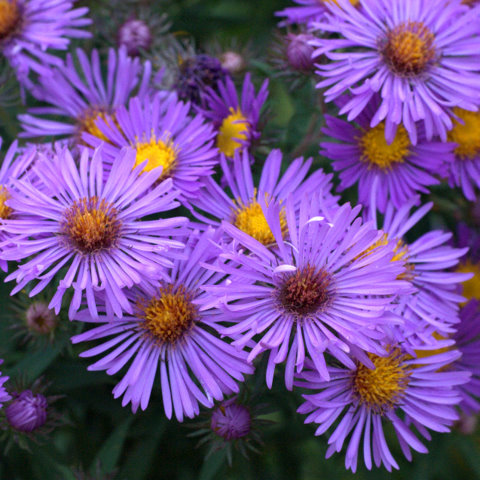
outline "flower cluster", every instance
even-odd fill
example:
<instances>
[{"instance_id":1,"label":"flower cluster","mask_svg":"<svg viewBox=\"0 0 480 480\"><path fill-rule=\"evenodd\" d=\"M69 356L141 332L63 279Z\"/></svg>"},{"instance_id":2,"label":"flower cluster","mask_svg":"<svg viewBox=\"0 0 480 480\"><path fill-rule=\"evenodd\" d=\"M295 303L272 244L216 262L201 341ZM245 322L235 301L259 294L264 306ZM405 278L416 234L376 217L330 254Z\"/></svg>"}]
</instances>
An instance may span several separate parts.
<instances>
[{"instance_id":1,"label":"flower cluster","mask_svg":"<svg viewBox=\"0 0 480 480\"><path fill-rule=\"evenodd\" d=\"M67 336L73 353L92 360L87 370L104 372L114 378L113 396L135 413L152 406L159 395L166 418L184 421L212 409L201 433L216 449L227 448L230 463L232 445L243 453L261 444L255 410L241 401L252 375L266 392L274 386L304 394L297 411L317 426L315 435L328 434L327 457L345 449L345 467L355 472L361 451L365 467L399 468L383 430L392 429L406 459L412 460L412 450L426 454L430 432L448 432L461 415L480 412L480 297L472 271L480 268L469 247L475 246L470 231L455 243L442 218L442 197L435 192L461 187L461 206L475 200L480 181L480 7L461 0L295 0L295 5L277 13L287 30L286 64L307 81L316 75L311 103L324 123L313 118L305 138L290 153L281 148L268 120L269 82L248 72L237 83L219 59L202 52L178 60L173 72L143 56L153 40L144 21L130 19L120 28L118 49L84 51L80 48L61 59L49 51L66 49L70 38L86 37L86 8L71 9L73 2L56 0L0 0L0 49L17 70L23 88L36 103L20 116L22 138L49 137L57 143L10 143L0 170L0 267L6 272L5 281L14 283L11 294L34 299L19 316L30 334L51 336L62 322L77 328ZM9 392L2 386L9 378L0 376L0 401L8 426L27 435L47 424L50 399L29 389ZM164 77L177 78L173 85L159 87ZM320 157L302 157L320 148Z\"/></svg>"}]
</instances>

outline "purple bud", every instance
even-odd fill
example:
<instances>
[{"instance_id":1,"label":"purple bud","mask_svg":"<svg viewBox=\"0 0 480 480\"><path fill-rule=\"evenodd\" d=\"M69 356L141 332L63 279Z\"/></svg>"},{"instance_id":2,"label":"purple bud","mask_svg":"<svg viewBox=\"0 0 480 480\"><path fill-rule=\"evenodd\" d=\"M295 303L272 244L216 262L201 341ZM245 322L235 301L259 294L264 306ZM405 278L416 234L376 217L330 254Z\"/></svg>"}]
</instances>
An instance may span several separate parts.
<instances>
[{"instance_id":1,"label":"purple bud","mask_svg":"<svg viewBox=\"0 0 480 480\"><path fill-rule=\"evenodd\" d=\"M211 421L211 428L214 433L226 440L232 440L241 438L245 436L250 432L251 424L251 416L249 410L244 406L235 403L235 399L233 398L224 402L213 410Z\"/></svg>"},{"instance_id":2,"label":"purple bud","mask_svg":"<svg viewBox=\"0 0 480 480\"><path fill-rule=\"evenodd\" d=\"M5 412L6 418L11 427L22 432L32 432L43 426L46 421L48 404L46 398L41 394L34 395L31 390L26 390L19 394L14 394L14 400L6 407Z\"/></svg>"},{"instance_id":3,"label":"purple bud","mask_svg":"<svg viewBox=\"0 0 480 480\"><path fill-rule=\"evenodd\" d=\"M56 327L58 322L58 318L53 311L49 309L47 304L40 302L34 302L28 308L26 314L26 319L27 327L33 332L41 334L47 334L53 331Z\"/></svg>"},{"instance_id":4,"label":"purple bud","mask_svg":"<svg viewBox=\"0 0 480 480\"><path fill-rule=\"evenodd\" d=\"M146 23L141 20L135 19L129 19L119 28L118 35L118 44L126 46L128 54L133 56L138 55L140 49L147 49L150 47L152 40L150 30Z\"/></svg>"},{"instance_id":5,"label":"purple bud","mask_svg":"<svg viewBox=\"0 0 480 480\"><path fill-rule=\"evenodd\" d=\"M310 72L314 70L314 65L318 59L311 59L315 48L308 44L308 42L316 38L312 35L306 33L296 34L289 33L286 38L287 43L286 56L289 64L294 70L302 72Z\"/></svg>"}]
</instances>

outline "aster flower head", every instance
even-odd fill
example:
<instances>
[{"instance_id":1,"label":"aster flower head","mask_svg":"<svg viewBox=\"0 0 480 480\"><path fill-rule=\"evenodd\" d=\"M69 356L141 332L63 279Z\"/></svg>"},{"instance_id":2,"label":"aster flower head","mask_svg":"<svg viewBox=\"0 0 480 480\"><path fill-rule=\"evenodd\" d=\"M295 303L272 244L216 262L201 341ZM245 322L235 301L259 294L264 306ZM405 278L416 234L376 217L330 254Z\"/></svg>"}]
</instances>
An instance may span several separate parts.
<instances>
[{"instance_id":1,"label":"aster flower head","mask_svg":"<svg viewBox=\"0 0 480 480\"><path fill-rule=\"evenodd\" d=\"M404 319L405 324L401 329L401 337L412 336L411 340L417 341L420 335L423 343L429 338L434 330L445 336L453 332L453 327L459 320L458 315L459 305L464 299L459 293L460 282L467 280L472 275L450 270L458 264L460 258L467 252L468 248L454 248L449 245L452 233L436 230L427 232L411 243L406 241L405 236L432 208L433 203L428 203L412 212L413 207L419 199L413 198L398 210L388 203L382 223L377 220L375 199L372 194L371 207L365 217L372 220L384 234L380 243L391 243L394 247L396 258L401 259L406 263L406 271L403 276L411 282L417 291L411 295L399 298L394 311Z\"/></svg>"},{"instance_id":2,"label":"aster flower head","mask_svg":"<svg viewBox=\"0 0 480 480\"><path fill-rule=\"evenodd\" d=\"M460 264L456 267L456 271L465 274L469 274L472 276L463 280L461 290L463 296L467 299L473 299L480 300L480 236L477 230L469 227L463 223L457 225L457 233L455 242L451 242L457 247L468 249L468 253L462 258Z\"/></svg>"},{"instance_id":3,"label":"aster flower head","mask_svg":"<svg viewBox=\"0 0 480 480\"><path fill-rule=\"evenodd\" d=\"M117 50L109 49L106 75L102 73L100 57L98 50L93 49L90 59L82 49L76 49L77 66L74 57L69 53L66 61L39 78L39 84L31 92L37 99L50 104L50 106L30 108L28 114L18 115L24 130L20 135L25 137L46 136L69 136L79 141L83 132L98 136L104 140L96 125L98 119L115 113L116 108L127 103L128 99L135 95L142 97L148 93L152 66L148 60L142 64L138 58L128 57L126 48L122 46ZM49 119L50 115L63 117L63 119Z\"/></svg>"},{"instance_id":4,"label":"aster flower head","mask_svg":"<svg viewBox=\"0 0 480 480\"><path fill-rule=\"evenodd\" d=\"M159 171L158 181L171 178L175 189L179 190L185 197L190 197L198 191L203 183L203 178L213 173L213 168L218 162L218 151L213 145L215 132L210 124L206 123L200 114L191 116L190 104L186 104L163 92L159 92L152 98L147 96L143 100L137 96L129 101L128 108L121 106L116 109L115 117L97 121L97 127L101 133L101 137L85 132L83 136L84 140L93 146L100 146L103 137L107 142L103 147L107 159L116 158L123 147L129 146L136 150L135 167L146 162L142 171L150 171L158 167L163 167Z\"/></svg>"},{"instance_id":5,"label":"aster flower head","mask_svg":"<svg viewBox=\"0 0 480 480\"><path fill-rule=\"evenodd\" d=\"M3 229L14 237L8 241L2 253L2 259L18 261L28 259L8 276L6 281L17 280L12 295L21 290L32 281L35 285L29 295L34 296L61 275L56 291L49 305L58 314L66 290L74 290L69 309L70 319L79 308L84 292L92 317L97 314L94 291L103 290L110 308L120 316L123 309L131 311L123 289L153 278L161 277L166 267L172 266L171 249L183 248L183 244L170 238L183 233L182 226L187 222L187 218L177 217L147 221L142 218L169 210L178 206L170 179L156 185L159 170L141 174L142 165L134 169L135 153L129 149L123 150L114 163L106 180L101 147L92 154L84 147L78 168L67 148L53 161L44 157L38 160L32 169L44 186L38 187L26 181L13 183L18 191L9 201L9 207L27 218L3 220Z\"/></svg>"},{"instance_id":6,"label":"aster flower head","mask_svg":"<svg viewBox=\"0 0 480 480\"><path fill-rule=\"evenodd\" d=\"M36 157L36 146L30 146L22 152L18 147L18 142L14 141L8 149L3 159L2 165L0 169L0 219L3 220L19 217L16 211L9 205L9 201L15 188L12 184L15 180L29 175L29 169L34 162ZM0 259L0 268L6 272L8 268L6 260ZM0 230L0 241L4 241L9 237L1 227ZM2 145L2 140L0 137L0 148Z\"/></svg>"},{"instance_id":7,"label":"aster flower head","mask_svg":"<svg viewBox=\"0 0 480 480\"><path fill-rule=\"evenodd\" d=\"M468 200L475 201L477 197L476 191L480 186L480 136L478 132L480 131L480 112L476 112L455 108L453 112L455 116L453 123L453 127L448 133L448 140L455 143L455 158L450 168L449 177L449 184L453 187L461 187L463 193Z\"/></svg>"},{"instance_id":8,"label":"aster flower head","mask_svg":"<svg viewBox=\"0 0 480 480\"><path fill-rule=\"evenodd\" d=\"M212 89L208 89L206 95L206 107L199 109L204 116L213 122L217 130L217 136L216 145L221 153L231 159L237 149L247 148L261 136L258 128L261 109L268 96L268 80L265 79L257 95L249 73L244 78L240 100L231 77L217 84L218 93Z\"/></svg>"},{"instance_id":9,"label":"aster flower head","mask_svg":"<svg viewBox=\"0 0 480 480\"><path fill-rule=\"evenodd\" d=\"M39 74L45 74L48 70L48 65L60 65L60 59L47 51L50 50L67 50L71 38L87 38L91 36L89 32L81 29L90 24L91 20L85 17L88 12L88 8L84 7L73 9L74 1L66 0L0 0L0 50L16 70L20 81L26 82L30 69Z\"/></svg>"},{"instance_id":10,"label":"aster flower head","mask_svg":"<svg viewBox=\"0 0 480 480\"><path fill-rule=\"evenodd\" d=\"M478 60L478 50L480 46L480 27L477 20L478 14L461 4L460 0L417 0L406 2L402 0L360 0L360 8L355 8L346 0L335 0L338 5L331 3L326 5L329 11L321 22L315 24L316 28L339 35L341 37L319 38L311 43L317 48L316 54L321 55L325 54L331 61L325 64L319 64L317 73L323 78L316 87L324 89L327 102L333 100L348 90L353 96L342 108L341 114L348 113L348 121L357 117L374 95L380 93L382 100L370 122L370 126L375 127L385 121L385 133L388 143L392 142L398 125L403 125L413 144L417 144L417 122L423 123L427 140L438 134L446 142L447 131L453 127L452 118L454 106L475 112L480 101L480 64Z\"/></svg>"},{"instance_id":11,"label":"aster flower head","mask_svg":"<svg viewBox=\"0 0 480 480\"><path fill-rule=\"evenodd\" d=\"M372 128L370 123L381 100L375 96L356 118L356 124L350 123L342 119L326 115L326 126L322 131L337 142L321 142L321 154L331 159L333 169L339 172L340 183L339 190L341 191L358 183L358 199L364 205L369 205L373 188L377 207L383 213L390 201L397 209L419 193L429 193L428 186L439 184L438 175L446 175L453 160L453 144L441 142L437 140L427 140L422 125L418 129L417 145L412 144L406 129L401 125L397 128L393 141L389 143L385 138L385 121ZM339 103L344 104L348 102L348 98L342 98Z\"/></svg>"},{"instance_id":12,"label":"aster flower head","mask_svg":"<svg viewBox=\"0 0 480 480\"><path fill-rule=\"evenodd\" d=\"M291 195L283 206L273 202L267 207L265 217L274 236L276 247L272 250L225 221L223 227L236 243L224 247L219 261L211 267L230 275L228 284L209 287L208 291L225 303L232 325L222 332L233 337L235 345L243 346L254 342L248 358L251 362L264 351L269 351L267 371L267 385L271 387L276 365L285 361L285 383L288 389L292 389L294 371L302 371L306 357L310 357L324 380L329 378L325 357L327 353L351 368L355 358L370 363L364 352L385 353L378 340L384 336L383 327L390 324L391 319L386 311L397 295L410 291L410 283L396 278L404 272L402 262L392 261L393 251L388 245L370 252L381 234L369 224L363 224L358 215L360 207L351 208L348 204L319 216L318 197L305 198L298 213ZM286 220L288 236L284 237L281 226L282 209Z\"/></svg>"},{"instance_id":13,"label":"aster flower head","mask_svg":"<svg viewBox=\"0 0 480 480\"><path fill-rule=\"evenodd\" d=\"M346 448L345 467L356 472L359 452L363 451L364 465L370 470L374 463L378 468L382 463L388 471L399 467L390 450L384 434L384 424L390 424L393 428L403 453L408 461L412 459L412 450L427 454L427 449L412 431L412 425L423 438L430 440L428 429L438 432L448 432L452 424L458 417L455 407L460 400L456 387L468 381L469 373L457 370L445 371L441 370L460 356L459 351L451 351L426 358L416 359L404 352L401 344L386 344L387 355L381 356L368 354L375 368L370 368L358 363L354 368L328 367L331 381L325 382L315 369L306 370L299 375L295 385L316 391L303 396L305 401L297 411L308 415L304 423L318 423L315 435L320 435L332 428L326 458Z\"/></svg>"},{"instance_id":14,"label":"aster flower head","mask_svg":"<svg viewBox=\"0 0 480 480\"><path fill-rule=\"evenodd\" d=\"M169 271L169 278L161 281L159 288L153 288L144 284L128 292L128 300L132 311L121 319L100 315L101 325L72 338L73 343L95 340L101 340L100 344L82 353L82 357L103 356L90 366L88 370L106 370L110 376L130 363L126 373L113 390L115 399L123 395L122 406L131 403L133 413L140 407L145 411L149 402L157 370L160 370L160 380L164 409L167 417L171 418L173 411L178 421L183 421L185 416L191 418L198 414L200 405L212 408L214 400L221 401L225 395L238 392L237 381L243 381L244 375L253 371L246 361L246 353L219 338L218 331L225 316L216 308L211 306L212 300L203 290L207 284L218 282L223 277L203 268L201 264L212 257L212 242L216 237L211 229L199 236L192 234L185 249L186 259L176 261ZM92 322L88 312L79 312L77 319Z\"/></svg>"},{"instance_id":15,"label":"aster flower head","mask_svg":"<svg viewBox=\"0 0 480 480\"><path fill-rule=\"evenodd\" d=\"M196 212L193 213L204 222L219 226L222 221L227 221L252 237L264 245L269 245L275 242L273 234L266 219L262 205L275 201L284 203L290 193L295 193L296 205L299 206L301 198L308 192L317 192L323 209L332 209L336 207L338 198L331 194L331 183L332 175L327 175L320 169L315 172L307 178L307 174L312 163L312 159L296 158L281 176L282 154L280 150L274 149L268 155L263 166L258 185L255 184L251 166L251 158L247 151L236 151L232 160L228 160L223 154L220 158L220 163L224 181L230 192L230 196L226 194L224 189L212 179L208 179L202 193L195 202L195 207L213 217L214 220ZM286 230L286 217L282 212L281 220L282 232Z\"/></svg>"}]
</instances>

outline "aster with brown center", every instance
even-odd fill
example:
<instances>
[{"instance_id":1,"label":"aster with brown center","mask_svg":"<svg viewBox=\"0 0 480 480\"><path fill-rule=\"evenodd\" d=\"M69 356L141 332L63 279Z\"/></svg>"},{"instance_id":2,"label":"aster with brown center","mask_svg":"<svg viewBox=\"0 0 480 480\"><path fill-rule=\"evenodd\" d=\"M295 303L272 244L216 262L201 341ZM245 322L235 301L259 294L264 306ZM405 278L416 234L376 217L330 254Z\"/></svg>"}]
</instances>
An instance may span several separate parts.
<instances>
[{"instance_id":1,"label":"aster with brown center","mask_svg":"<svg viewBox=\"0 0 480 480\"><path fill-rule=\"evenodd\" d=\"M193 233L188 240L183 261L178 259L168 271L168 278L160 282L160 288L143 284L126 292L133 313L126 315L121 319L102 314L106 311L104 298L97 297L102 313L98 321L100 325L72 338L74 343L99 339L100 345L84 352L81 356L88 357L101 354L102 358L90 366L89 370L107 370L107 374L114 374L128 363L128 370L113 391L115 398L123 396L122 405L131 403L134 413L140 406L143 411L148 405L157 371L159 370L164 409L169 419L174 411L177 420L182 421L185 416L191 418L199 413L200 404L211 408L214 400L221 401L224 395L239 392L237 381L243 381L245 374L252 373L253 369L246 361L247 354L219 337L220 324L227 315L212 305L212 300L203 290L208 286L222 280L224 276L207 269L201 264L212 259L216 252L212 248L212 241L218 241L219 235L210 229L200 235ZM85 310L77 314L77 320L93 322L90 313Z\"/></svg>"},{"instance_id":2,"label":"aster with brown center","mask_svg":"<svg viewBox=\"0 0 480 480\"><path fill-rule=\"evenodd\" d=\"M32 170L39 180L34 184L18 181L12 183L18 192L10 200L11 207L18 217L3 221L5 231L16 238L2 253L1 258L18 262L27 258L6 280L17 280L14 294L31 282L35 283L29 295L34 296L57 278L57 274L63 266L66 268L49 305L58 315L66 289L73 289L73 296L69 309L70 319L79 308L84 294L92 317L98 314L93 292L99 290L105 293L109 311L121 316L124 310L132 312L123 289L142 282L155 281L165 275L165 268L171 265L169 250L183 248L183 244L171 238L184 233L182 228L187 222L187 218L177 217L144 221L145 216L157 215L178 205L175 200L177 193L172 190L171 179L157 185L158 174L156 170L143 174L133 168L136 154L133 150L123 150L107 173L104 168L102 153L98 148L92 155L85 147L81 153L79 168L67 149L50 159L41 155Z\"/></svg>"},{"instance_id":3,"label":"aster with brown center","mask_svg":"<svg viewBox=\"0 0 480 480\"><path fill-rule=\"evenodd\" d=\"M398 128L403 125L413 145L417 144L419 124L423 127L428 141L438 135L445 143L448 132L453 126L452 118L453 108L457 107L476 112L480 99L480 64L476 56L480 46L480 26L476 9L470 9L457 0L417 0L413 2L402 0L360 0L358 8L351 5L348 0L324 3L328 13L314 26L320 31L331 33L317 38L312 43L316 48L314 55L325 55L331 61L319 63L317 72L320 77L317 87L323 90L327 102L337 99L347 91L350 97L339 113L348 114L349 121L358 117L374 96L380 94L381 100L369 123L372 129L384 121L386 142L391 143Z\"/></svg>"},{"instance_id":4,"label":"aster with brown center","mask_svg":"<svg viewBox=\"0 0 480 480\"><path fill-rule=\"evenodd\" d=\"M292 389L294 372L302 371L307 357L312 360L324 380L330 378L324 355L329 354L345 365L353 367L356 360L369 362L364 351L380 355L384 352L378 341L384 335L383 329L391 319L382 315L397 297L411 289L408 281L399 278L404 271L403 260L394 260L394 246L390 244L377 246L369 256L362 254L380 239L382 234L357 218L358 209L345 205L332 210L320 211L319 195L303 196L299 210L291 194L284 205L275 202L266 207L266 218L275 240L275 247L269 248L225 221L223 227L226 234L235 241L221 246L222 251L219 262L210 267L231 276L225 285L212 286L207 289L223 303L231 318L231 325L221 332L234 338L234 345L252 347L248 357L250 361L268 350L267 385L271 387L276 365L285 362L285 383L288 389ZM286 219L286 234L281 231L282 210Z\"/></svg>"}]
</instances>

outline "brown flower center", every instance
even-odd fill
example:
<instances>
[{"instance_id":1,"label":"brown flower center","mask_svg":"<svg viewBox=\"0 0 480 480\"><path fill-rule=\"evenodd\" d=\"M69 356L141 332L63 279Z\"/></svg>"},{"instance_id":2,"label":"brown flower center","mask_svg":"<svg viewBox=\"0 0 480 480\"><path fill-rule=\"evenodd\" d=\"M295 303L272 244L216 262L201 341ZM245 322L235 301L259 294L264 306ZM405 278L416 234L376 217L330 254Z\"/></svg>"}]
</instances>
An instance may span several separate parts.
<instances>
[{"instance_id":1,"label":"brown flower center","mask_svg":"<svg viewBox=\"0 0 480 480\"><path fill-rule=\"evenodd\" d=\"M329 292L328 288L331 282L329 274L322 270L317 270L313 267L309 265L292 273L285 274L282 283L277 289L277 299L282 308L288 313L302 317L316 312L320 309L325 306L329 299Z\"/></svg>"},{"instance_id":2,"label":"brown flower center","mask_svg":"<svg viewBox=\"0 0 480 480\"><path fill-rule=\"evenodd\" d=\"M21 17L21 12L16 0L8 1L10 0L0 0L0 42L7 38L17 30L20 25L22 16Z\"/></svg>"},{"instance_id":3,"label":"brown flower center","mask_svg":"<svg viewBox=\"0 0 480 480\"><path fill-rule=\"evenodd\" d=\"M434 35L422 22L410 22L404 22L389 31L381 46L381 52L386 62L394 73L401 76L415 76L420 74L425 71L435 58Z\"/></svg>"},{"instance_id":4,"label":"brown flower center","mask_svg":"<svg viewBox=\"0 0 480 480\"><path fill-rule=\"evenodd\" d=\"M108 249L115 246L119 238L122 223L117 217L118 213L115 207L104 199L99 200L96 196L85 198L85 197L75 201L64 213L64 217L61 226L61 234L65 237L72 248L83 254L92 254L101 250Z\"/></svg>"},{"instance_id":5,"label":"brown flower center","mask_svg":"<svg viewBox=\"0 0 480 480\"><path fill-rule=\"evenodd\" d=\"M143 299L137 302L137 307L140 312L139 316L142 320L140 327L152 337L157 344L169 343L172 344L182 337L193 325L198 315L197 309L192 302L192 294L182 286L169 285L160 289L160 295L152 298L147 301Z\"/></svg>"}]
</instances>

